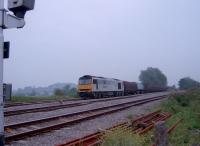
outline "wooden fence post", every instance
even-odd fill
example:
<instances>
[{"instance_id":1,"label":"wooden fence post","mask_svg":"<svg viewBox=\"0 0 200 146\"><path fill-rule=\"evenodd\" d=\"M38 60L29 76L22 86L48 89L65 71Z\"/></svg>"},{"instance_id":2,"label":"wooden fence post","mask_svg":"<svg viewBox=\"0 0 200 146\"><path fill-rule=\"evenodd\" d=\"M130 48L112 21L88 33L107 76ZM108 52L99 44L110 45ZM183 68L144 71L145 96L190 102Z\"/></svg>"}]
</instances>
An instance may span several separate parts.
<instances>
[{"instance_id":1,"label":"wooden fence post","mask_svg":"<svg viewBox=\"0 0 200 146\"><path fill-rule=\"evenodd\" d=\"M155 134L154 132L155 140L155 146L169 146L169 142L168 137L167 129L166 125L164 121L159 121L161 122L157 122L155 125Z\"/></svg>"}]
</instances>

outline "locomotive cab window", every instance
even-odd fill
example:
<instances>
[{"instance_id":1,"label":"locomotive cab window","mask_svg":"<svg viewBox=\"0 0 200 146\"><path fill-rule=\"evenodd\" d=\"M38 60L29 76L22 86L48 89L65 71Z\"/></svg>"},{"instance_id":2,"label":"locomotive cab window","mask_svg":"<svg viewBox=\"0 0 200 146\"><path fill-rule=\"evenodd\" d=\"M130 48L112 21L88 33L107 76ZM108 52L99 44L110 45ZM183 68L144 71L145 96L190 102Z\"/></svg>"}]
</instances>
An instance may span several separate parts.
<instances>
[{"instance_id":1,"label":"locomotive cab window","mask_svg":"<svg viewBox=\"0 0 200 146\"><path fill-rule=\"evenodd\" d=\"M121 83L118 83L118 89L121 89Z\"/></svg>"},{"instance_id":2,"label":"locomotive cab window","mask_svg":"<svg viewBox=\"0 0 200 146\"><path fill-rule=\"evenodd\" d=\"M80 79L79 82L80 85L85 85L93 83L92 82L92 80L90 79Z\"/></svg>"}]
</instances>

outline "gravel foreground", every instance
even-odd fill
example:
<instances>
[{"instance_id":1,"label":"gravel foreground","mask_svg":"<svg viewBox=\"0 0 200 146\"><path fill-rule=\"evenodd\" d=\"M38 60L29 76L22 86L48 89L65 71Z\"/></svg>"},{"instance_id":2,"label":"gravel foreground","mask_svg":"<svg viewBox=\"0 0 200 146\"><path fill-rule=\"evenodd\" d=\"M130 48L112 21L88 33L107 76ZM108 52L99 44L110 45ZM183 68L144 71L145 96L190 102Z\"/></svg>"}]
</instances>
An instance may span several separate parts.
<instances>
[{"instance_id":1,"label":"gravel foreground","mask_svg":"<svg viewBox=\"0 0 200 146\"><path fill-rule=\"evenodd\" d=\"M128 115L133 115L133 117L138 117L138 116L148 112L151 109L157 109L162 101L167 99L163 99L163 100L156 101L142 105L143 106L137 106L115 113L108 115L101 116L97 118L90 120L84 121L75 125L57 130L56 130L33 137L28 138L23 140L16 141L10 144L9 146L54 146L57 144L61 144L72 140L76 138L78 138L91 134L100 130L105 129L112 127L112 126L127 120Z\"/></svg>"}]
</instances>

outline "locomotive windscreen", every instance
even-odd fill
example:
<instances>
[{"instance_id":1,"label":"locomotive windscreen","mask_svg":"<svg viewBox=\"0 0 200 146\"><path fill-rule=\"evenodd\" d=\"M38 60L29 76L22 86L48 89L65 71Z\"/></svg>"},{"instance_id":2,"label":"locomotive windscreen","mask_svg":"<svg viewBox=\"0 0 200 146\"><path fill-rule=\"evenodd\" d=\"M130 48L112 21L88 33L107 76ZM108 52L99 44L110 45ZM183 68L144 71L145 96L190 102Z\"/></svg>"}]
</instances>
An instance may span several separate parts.
<instances>
[{"instance_id":1,"label":"locomotive windscreen","mask_svg":"<svg viewBox=\"0 0 200 146\"><path fill-rule=\"evenodd\" d=\"M81 85L91 84L92 83L92 79L80 79L79 82L80 86Z\"/></svg>"}]
</instances>

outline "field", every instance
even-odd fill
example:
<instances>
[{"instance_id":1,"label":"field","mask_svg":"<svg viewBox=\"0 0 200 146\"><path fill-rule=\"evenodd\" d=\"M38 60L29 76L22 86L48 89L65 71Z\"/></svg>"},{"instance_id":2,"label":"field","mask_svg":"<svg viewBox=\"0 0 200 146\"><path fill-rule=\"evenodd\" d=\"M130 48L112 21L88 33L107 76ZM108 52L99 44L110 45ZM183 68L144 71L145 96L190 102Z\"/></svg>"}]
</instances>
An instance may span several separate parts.
<instances>
[{"instance_id":1,"label":"field","mask_svg":"<svg viewBox=\"0 0 200 146\"><path fill-rule=\"evenodd\" d=\"M57 100L72 99L75 97L61 96L53 96L39 97L35 97L21 96L13 96L11 100L12 101L7 101L10 102L37 102L42 101Z\"/></svg>"},{"instance_id":2,"label":"field","mask_svg":"<svg viewBox=\"0 0 200 146\"><path fill-rule=\"evenodd\" d=\"M172 117L168 120L167 121L167 126L169 127L175 123L178 119L183 119L183 120L173 132L169 135L169 139L170 143L174 146L189 146L193 144L200 144L200 94L200 90L192 90L180 95L173 95L158 108L161 108L163 112L164 111L172 113ZM152 144L153 144L153 131L150 132L146 135L142 137L135 135L130 132L124 132L120 129L116 130L117 131L107 133L104 137L102 146L144 146L148 146Z\"/></svg>"}]
</instances>

